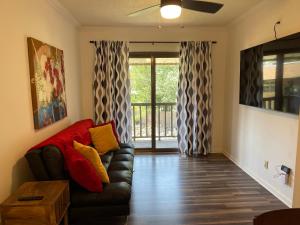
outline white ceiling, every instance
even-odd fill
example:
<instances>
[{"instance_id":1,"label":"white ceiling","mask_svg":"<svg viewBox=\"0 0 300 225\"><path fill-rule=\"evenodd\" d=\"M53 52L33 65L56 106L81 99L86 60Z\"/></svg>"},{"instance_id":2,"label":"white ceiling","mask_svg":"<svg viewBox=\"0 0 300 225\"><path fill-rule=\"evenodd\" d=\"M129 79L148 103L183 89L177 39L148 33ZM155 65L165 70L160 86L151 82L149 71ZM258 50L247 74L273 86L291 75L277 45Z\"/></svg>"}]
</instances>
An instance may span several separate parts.
<instances>
[{"instance_id":1,"label":"white ceiling","mask_svg":"<svg viewBox=\"0 0 300 225\"><path fill-rule=\"evenodd\" d=\"M81 25L86 26L102 26L100 25L115 26L125 25L132 26L157 26L159 25L166 26L220 26L225 25L248 10L251 6L252 7L263 0L212 0L212 1L224 4L223 8L216 14L211 14L201 13L189 10L183 9L181 17L174 20L166 20L161 18L159 10L151 11L149 13L133 17L128 17L127 15L132 12L155 4L159 4L160 0L59 0L64 7L78 20Z\"/></svg>"}]
</instances>

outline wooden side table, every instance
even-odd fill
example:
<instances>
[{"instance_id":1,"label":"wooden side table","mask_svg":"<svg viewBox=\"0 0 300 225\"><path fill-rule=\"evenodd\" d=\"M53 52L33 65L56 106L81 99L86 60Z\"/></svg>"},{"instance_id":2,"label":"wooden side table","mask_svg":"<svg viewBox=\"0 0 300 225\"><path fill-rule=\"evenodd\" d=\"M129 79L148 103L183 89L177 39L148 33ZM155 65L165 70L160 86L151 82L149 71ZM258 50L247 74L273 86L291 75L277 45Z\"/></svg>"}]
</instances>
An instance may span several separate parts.
<instances>
[{"instance_id":1,"label":"wooden side table","mask_svg":"<svg viewBox=\"0 0 300 225\"><path fill-rule=\"evenodd\" d=\"M6 200L1 204L1 216L3 225L58 225L63 222L64 225L68 225L68 208L70 204L69 191L69 185L67 181L45 181L41 182L26 182L13 194ZM43 200L23 201L19 201L18 198L22 196L43 196Z\"/></svg>"}]
</instances>

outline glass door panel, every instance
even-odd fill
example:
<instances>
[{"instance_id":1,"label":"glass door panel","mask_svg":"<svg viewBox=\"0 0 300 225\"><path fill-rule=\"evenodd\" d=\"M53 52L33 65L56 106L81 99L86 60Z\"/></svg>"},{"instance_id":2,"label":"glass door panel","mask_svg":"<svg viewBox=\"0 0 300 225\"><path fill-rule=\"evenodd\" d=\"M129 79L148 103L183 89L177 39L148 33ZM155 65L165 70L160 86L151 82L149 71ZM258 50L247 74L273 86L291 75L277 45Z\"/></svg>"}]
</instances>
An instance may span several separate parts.
<instances>
[{"instance_id":1,"label":"glass door panel","mask_svg":"<svg viewBox=\"0 0 300 225\"><path fill-rule=\"evenodd\" d=\"M177 137L176 107L176 100L177 93L179 73L179 58L156 58L155 65L155 75L156 95L155 97L156 101L155 105L156 123L155 138L156 136L156 148L159 149L174 148L178 148Z\"/></svg>"},{"instance_id":2,"label":"glass door panel","mask_svg":"<svg viewBox=\"0 0 300 225\"><path fill-rule=\"evenodd\" d=\"M152 148L152 122L151 115L152 111L151 104L151 58L129 58L129 71L131 83L131 93L132 115L132 137L134 144L136 148Z\"/></svg>"}]
</instances>

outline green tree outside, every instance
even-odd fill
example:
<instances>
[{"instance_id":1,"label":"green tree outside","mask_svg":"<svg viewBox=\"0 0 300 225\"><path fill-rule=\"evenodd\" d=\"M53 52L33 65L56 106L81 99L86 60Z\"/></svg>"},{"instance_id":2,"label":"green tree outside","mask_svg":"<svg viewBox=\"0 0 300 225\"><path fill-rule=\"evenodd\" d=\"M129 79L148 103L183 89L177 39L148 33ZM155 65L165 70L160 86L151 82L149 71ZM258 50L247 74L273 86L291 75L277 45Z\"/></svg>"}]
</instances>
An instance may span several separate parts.
<instances>
[{"instance_id":1,"label":"green tree outside","mask_svg":"<svg viewBox=\"0 0 300 225\"><path fill-rule=\"evenodd\" d=\"M178 82L179 65L175 62L169 63L163 61L165 59L157 59L158 62L156 66L156 103L175 103L177 94ZM136 59L142 62L134 62L134 63L130 65L131 94L131 103L151 103L151 66L149 62L143 62L140 60L144 59Z\"/></svg>"}]
</instances>

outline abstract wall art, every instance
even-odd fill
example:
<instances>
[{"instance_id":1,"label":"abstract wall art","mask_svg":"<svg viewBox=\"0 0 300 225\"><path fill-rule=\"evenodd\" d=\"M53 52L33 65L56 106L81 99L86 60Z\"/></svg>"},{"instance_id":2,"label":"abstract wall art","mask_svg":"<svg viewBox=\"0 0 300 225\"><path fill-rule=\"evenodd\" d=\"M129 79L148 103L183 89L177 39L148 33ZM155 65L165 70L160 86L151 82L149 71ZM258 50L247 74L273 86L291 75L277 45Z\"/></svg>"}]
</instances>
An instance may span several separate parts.
<instances>
[{"instance_id":1,"label":"abstract wall art","mask_svg":"<svg viewBox=\"0 0 300 225\"><path fill-rule=\"evenodd\" d=\"M63 51L33 38L27 37L28 49L31 90L34 124L35 129L40 129L56 122L67 116L65 81L64 60Z\"/></svg>"}]
</instances>

